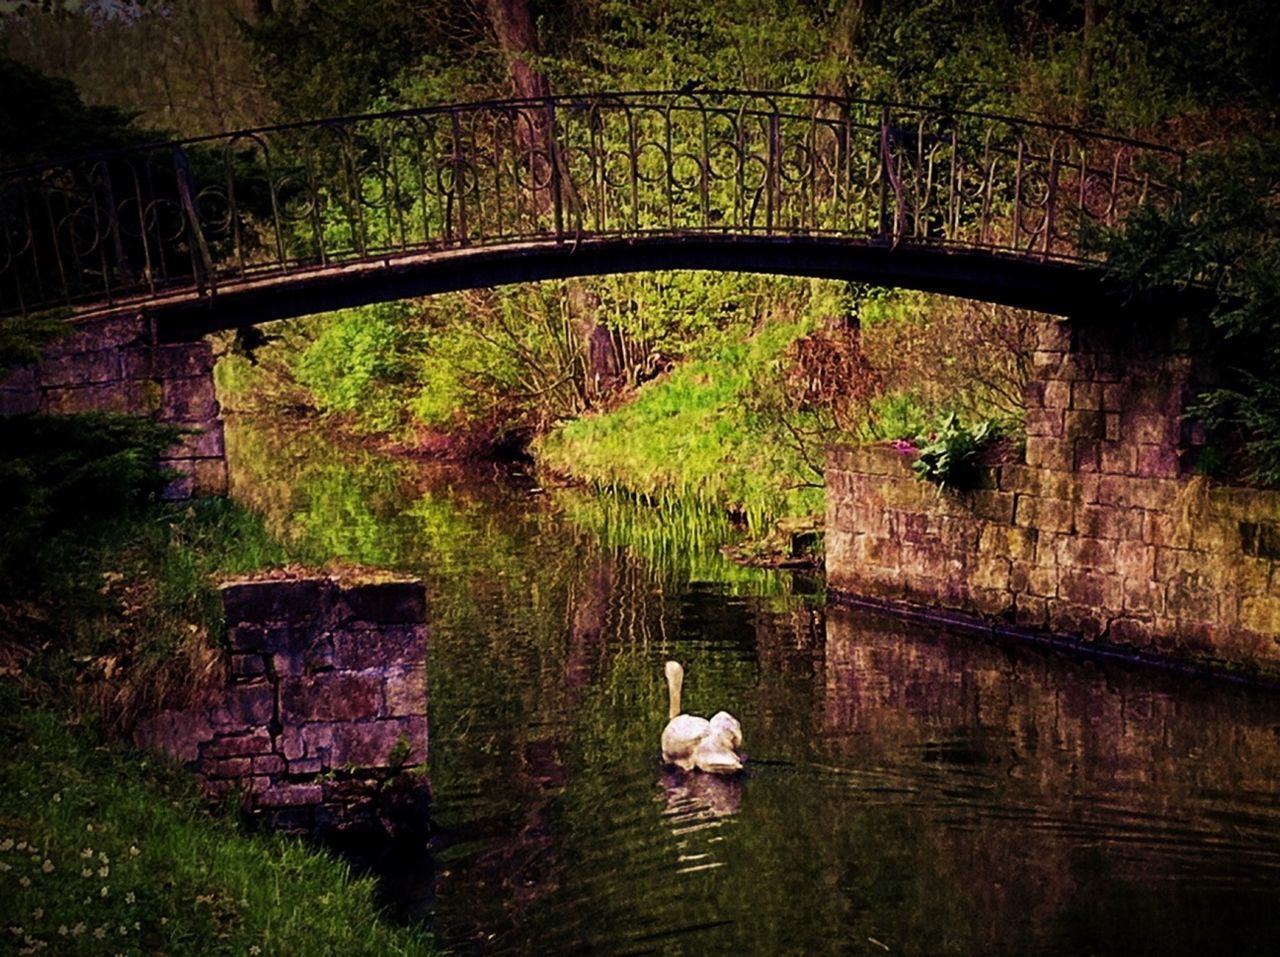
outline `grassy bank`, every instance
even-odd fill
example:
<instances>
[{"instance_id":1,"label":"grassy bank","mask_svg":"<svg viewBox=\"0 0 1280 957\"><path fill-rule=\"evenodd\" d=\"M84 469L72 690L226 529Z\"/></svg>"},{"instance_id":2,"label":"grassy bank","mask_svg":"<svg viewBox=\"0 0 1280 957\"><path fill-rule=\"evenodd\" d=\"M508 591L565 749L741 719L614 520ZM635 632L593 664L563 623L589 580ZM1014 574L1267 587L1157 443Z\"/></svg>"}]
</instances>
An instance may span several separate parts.
<instances>
[{"instance_id":1,"label":"grassy bank","mask_svg":"<svg viewBox=\"0 0 1280 957\"><path fill-rule=\"evenodd\" d=\"M353 881L343 864L292 839L243 833L233 808L207 809L186 773L119 743L137 718L164 707L181 707L203 683L220 683L221 608L214 583L218 577L312 556L287 553L251 514L222 499L170 506L158 502L152 452L169 437L149 424L107 416L10 420L0 423L7 443L0 511L8 531L0 559L0 883L0 933L15 953L98 954L229 954L428 953L430 944L421 933L388 926L379 919L370 881Z\"/></svg>"},{"instance_id":2,"label":"grassy bank","mask_svg":"<svg viewBox=\"0 0 1280 957\"><path fill-rule=\"evenodd\" d=\"M807 468L803 448L780 433L779 414L783 407L776 393L788 347L812 328L807 321L769 323L750 337L726 337L706 346L702 354L673 369L668 375L639 387L632 401L613 410L569 421L536 441L532 449L541 465L602 490L623 491L659 503L690 501L741 515L756 532L780 516L813 514L822 510L821 477Z\"/></svg>"},{"instance_id":3,"label":"grassy bank","mask_svg":"<svg viewBox=\"0 0 1280 957\"><path fill-rule=\"evenodd\" d=\"M78 715L7 683L0 683L0 744L7 758L0 768L0 927L13 953L84 955L164 953L178 955L428 954L431 944L422 933L389 926L379 919L371 880L353 881L345 865L294 840L268 834L245 835L231 812L207 810L186 773L121 748L78 724Z\"/></svg>"}]
</instances>

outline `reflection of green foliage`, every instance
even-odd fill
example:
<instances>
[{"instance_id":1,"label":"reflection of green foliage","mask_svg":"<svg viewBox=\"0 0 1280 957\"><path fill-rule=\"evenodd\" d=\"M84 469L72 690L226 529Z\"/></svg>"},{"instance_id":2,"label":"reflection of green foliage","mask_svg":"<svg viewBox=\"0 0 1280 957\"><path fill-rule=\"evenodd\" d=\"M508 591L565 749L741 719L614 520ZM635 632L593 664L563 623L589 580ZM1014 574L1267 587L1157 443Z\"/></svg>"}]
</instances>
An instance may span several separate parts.
<instances>
[{"instance_id":1,"label":"reflection of green foliage","mask_svg":"<svg viewBox=\"0 0 1280 957\"><path fill-rule=\"evenodd\" d=\"M734 593L787 601L789 576L733 566L715 548L730 532L721 515L669 506L654 508L569 490L531 497L486 475L455 468L392 462L354 449L338 452L316 434L282 435L238 419L228 427L228 448L235 494L263 514L266 526L297 549L421 574L428 586L431 629L431 691L433 732L453 745L432 749L432 777L442 787L463 776L500 779L503 766L472 763L474 752L519 753L520 743L563 705L565 661L576 629L618 628L640 645L657 640L673 625L662 592L691 578ZM469 740L469 727L480 722L495 739ZM484 716L471 712L476 699L487 702ZM595 665L589 656L577 666Z\"/></svg>"},{"instance_id":2,"label":"reflection of green foliage","mask_svg":"<svg viewBox=\"0 0 1280 957\"><path fill-rule=\"evenodd\" d=\"M696 581L716 582L732 594L763 596L791 594L786 577L733 562L721 553L720 547L741 538L741 530L734 528L722 511L693 501L663 501L648 505L626 496L588 492L577 488L556 489L553 500L574 525L591 533L592 537L607 549L623 550L641 560L662 580L671 582Z\"/></svg>"}]
</instances>

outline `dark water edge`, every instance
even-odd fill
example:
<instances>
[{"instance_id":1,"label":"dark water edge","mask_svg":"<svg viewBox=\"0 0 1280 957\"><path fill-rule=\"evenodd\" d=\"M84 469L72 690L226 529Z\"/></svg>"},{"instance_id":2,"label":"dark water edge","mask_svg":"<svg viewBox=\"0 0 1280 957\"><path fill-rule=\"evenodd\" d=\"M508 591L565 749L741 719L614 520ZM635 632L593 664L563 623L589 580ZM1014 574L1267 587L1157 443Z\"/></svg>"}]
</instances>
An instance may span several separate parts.
<instances>
[{"instance_id":1,"label":"dark water edge","mask_svg":"<svg viewBox=\"0 0 1280 957\"><path fill-rule=\"evenodd\" d=\"M972 615L905 602L868 597L831 590L827 594L828 603L877 613L913 624L924 630L999 644L1009 644L1049 649L1074 657L1176 675L1188 680L1203 680L1247 687L1261 693L1280 691L1280 679L1272 675L1242 668L1229 668L1219 660L1190 661L1113 643L1103 639L1087 641L1077 636L1024 627L1002 622L994 622Z\"/></svg>"},{"instance_id":2,"label":"dark water edge","mask_svg":"<svg viewBox=\"0 0 1280 957\"><path fill-rule=\"evenodd\" d=\"M333 450L318 438L233 423L228 436L234 496L263 513L274 533L342 558L412 572L428 582L432 813L437 829L430 859L397 869L383 887L404 915L423 919L455 953L710 954L1270 954L1280 931L1280 703L1276 695L1037 648L987 642L862 609L826 605L810 580L730 565L716 550L730 531L711 516L658 512L569 491L540 492L530 479L492 470L437 469ZM661 769L656 742L666 714L660 664L671 656L687 665L686 709L698 714L728 707L745 725L748 771L734 780L675 776Z\"/></svg>"}]
</instances>

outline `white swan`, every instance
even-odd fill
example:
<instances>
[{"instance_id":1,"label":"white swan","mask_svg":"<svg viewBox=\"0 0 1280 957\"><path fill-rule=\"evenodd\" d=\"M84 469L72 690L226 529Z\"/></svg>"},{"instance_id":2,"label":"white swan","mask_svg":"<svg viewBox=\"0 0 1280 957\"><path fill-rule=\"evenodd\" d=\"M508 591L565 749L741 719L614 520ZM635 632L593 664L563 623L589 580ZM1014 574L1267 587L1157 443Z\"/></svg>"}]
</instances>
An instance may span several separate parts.
<instances>
[{"instance_id":1,"label":"white swan","mask_svg":"<svg viewBox=\"0 0 1280 957\"><path fill-rule=\"evenodd\" d=\"M687 771L696 768L701 771L718 774L729 774L741 770L743 766L737 750L742 744L741 726L735 718L726 712L720 711L710 719L679 713L684 672L681 665L674 661L667 661L665 667L669 698L669 720L663 732L661 742L663 761Z\"/></svg>"}]
</instances>

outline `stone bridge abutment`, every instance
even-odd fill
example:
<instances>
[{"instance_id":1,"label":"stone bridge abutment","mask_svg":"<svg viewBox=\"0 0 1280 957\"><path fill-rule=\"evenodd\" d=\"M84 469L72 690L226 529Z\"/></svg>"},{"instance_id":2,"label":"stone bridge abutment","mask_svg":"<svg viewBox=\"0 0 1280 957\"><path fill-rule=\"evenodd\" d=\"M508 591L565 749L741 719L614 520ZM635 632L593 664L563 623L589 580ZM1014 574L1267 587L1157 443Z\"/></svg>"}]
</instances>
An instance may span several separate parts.
<instances>
[{"instance_id":1,"label":"stone bridge abutment","mask_svg":"<svg viewBox=\"0 0 1280 957\"><path fill-rule=\"evenodd\" d=\"M913 474L910 457L886 446L833 448L827 457L827 584L836 596L943 610L974 626L1055 635L1064 642L1238 670L1280 675L1280 492L1218 486L1193 473L1204 430L1186 412L1198 386L1210 380L1216 363L1193 325L1179 320L1157 325L1078 319L1046 322L1040 332L1027 399L1025 453L1020 460L981 467L975 489L940 489Z\"/></svg>"},{"instance_id":2,"label":"stone bridge abutment","mask_svg":"<svg viewBox=\"0 0 1280 957\"><path fill-rule=\"evenodd\" d=\"M152 324L143 313L73 322L69 333L49 344L41 361L12 370L0 380L0 414L105 412L138 415L181 428L186 432L160 463L174 476L165 490L165 498L182 501L196 495L224 494L227 486L224 433L213 378L214 355L211 344L203 339L178 343L157 343Z\"/></svg>"}]
</instances>

